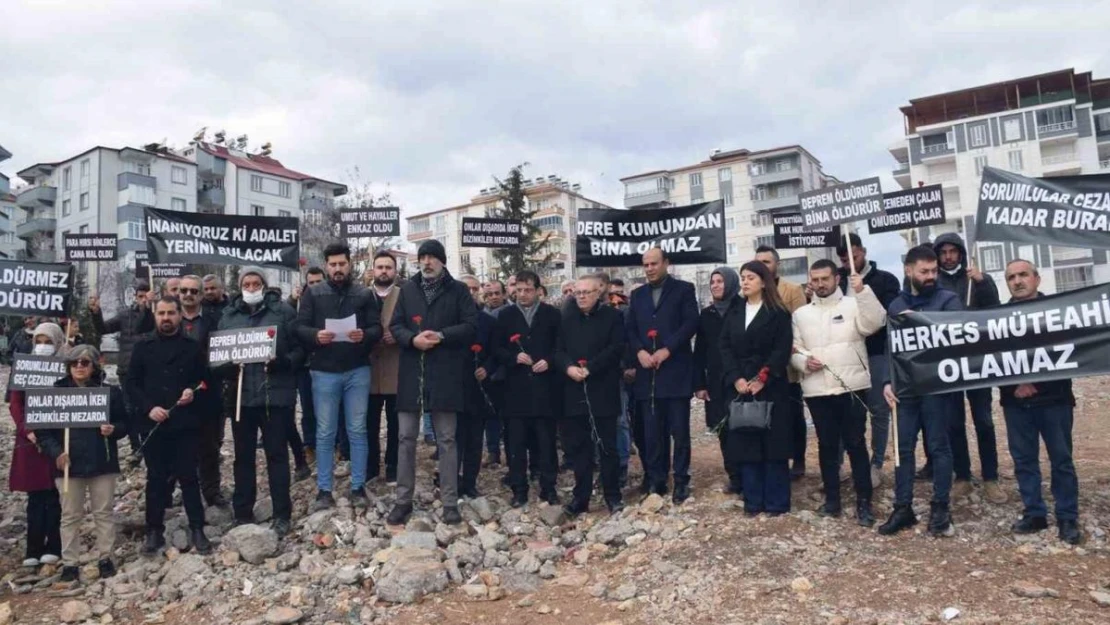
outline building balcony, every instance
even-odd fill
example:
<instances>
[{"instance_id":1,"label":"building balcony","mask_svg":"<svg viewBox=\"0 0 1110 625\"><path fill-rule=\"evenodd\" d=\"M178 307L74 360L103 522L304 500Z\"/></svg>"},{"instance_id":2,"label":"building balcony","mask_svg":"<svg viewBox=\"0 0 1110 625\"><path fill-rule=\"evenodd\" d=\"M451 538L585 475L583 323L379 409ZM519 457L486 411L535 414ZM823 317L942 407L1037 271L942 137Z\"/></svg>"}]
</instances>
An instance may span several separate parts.
<instances>
[{"instance_id":1,"label":"building balcony","mask_svg":"<svg viewBox=\"0 0 1110 625\"><path fill-rule=\"evenodd\" d=\"M893 169L892 175L896 182L904 189L908 189L911 185L910 166L908 162L903 162Z\"/></svg>"},{"instance_id":2,"label":"building balcony","mask_svg":"<svg viewBox=\"0 0 1110 625\"><path fill-rule=\"evenodd\" d=\"M1082 166L1077 152L1069 152L1060 154L1045 156L1041 159L1043 171L1045 175L1071 175L1081 173Z\"/></svg>"},{"instance_id":3,"label":"building balcony","mask_svg":"<svg viewBox=\"0 0 1110 625\"><path fill-rule=\"evenodd\" d=\"M143 184L128 184L118 191L118 196L117 207L132 205L157 207L157 193L154 187Z\"/></svg>"},{"instance_id":4,"label":"building balcony","mask_svg":"<svg viewBox=\"0 0 1110 625\"><path fill-rule=\"evenodd\" d=\"M751 183L754 185L772 184L792 180L800 180L802 177L801 169L795 165L789 168L780 170L757 170L750 171Z\"/></svg>"},{"instance_id":5,"label":"building balcony","mask_svg":"<svg viewBox=\"0 0 1110 625\"><path fill-rule=\"evenodd\" d=\"M198 148L196 151L196 161L198 177L209 179L215 177L222 177L226 175L226 159L212 155L204 150Z\"/></svg>"},{"instance_id":6,"label":"building balcony","mask_svg":"<svg viewBox=\"0 0 1110 625\"><path fill-rule=\"evenodd\" d=\"M335 207L335 203L333 199L314 195L302 197L301 202L301 210L307 213L313 212L322 213L332 211Z\"/></svg>"},{"instance_id":7,"label":"building balcony","mask_svg":"<svg viewBox=\"0 0 1110 625\"><path fill-rule=\"evenodd\" d=\"M1038 125L1038 138L1042 143L1068 141L1073 141L1078 139L1078 132L1077 123L1073 120L1043 125Z\"/></svg>"},{"instance_id":8,"label":"building balcony","mask_svg":"<svg viewBox=\"0 0 1110 625\"><path fill-rule=\"evenodd\" d=\"M17 196L17 205L22 208L29 210L44 206L54 206L57 194L57 188L52 186L34 186L24 191Z\"/></svg>"},{"instance_id":9,"label":"building balcony","mask_svg":"<svg viewBox=\"0 0 1110 625\"><path fill-rule=\"evenodd\" d=\"M29 219L23 223L16 226L16 237L25 240L29 240L41 236L48 236L52 237L56 229L56 217L54 211L40 211L34 217Z\"/></svg>"},{"instance_id":10,"label":"building balcony","mask_svg":"<svg viewBox=\"0 0 1110 625\"><path fill-rule=\"evenodd\" d=\"M798 204L798 197L796 193L791 195L787 195L772 197L767 197L759 199L753 199L753 206L756 211L764 211L790 207Z\"/></svg>"},{"instance_id":11,"label":"building balcony","mask_svg":"<svg viewBox=\"0 0 1110 625\"><path fill-rule=\"evenodd\" d=\"M904 140L898 140L888 146L888 150L895 159L900 162L908 162L909 158L909 150L907 142Z\"/></svg>"},{"instance_id":12,"label":"building balcony","mask_svg":"<svg viewBox=\"0 0 1110 625\"><path fill-rule=\"evenodd\" d=\"M930 162L955 161L955 145L948 143L922 145L921 160Z\"/></svg>"},{"instance_id":13,"label":"building balcony","mask_svg":"<svg viewBox=\"0 0 1110 625\"><path fill-rule=\"evenodd\" d=\"M660 206L669 202L669 189L657 189L650 191L644 191L629 193L626 192L624 203L627 208L640 207L647 207L652 205L656 205Z\"/></svg>"},{"instance_id":14,"label":"building balcony","mask_svg":"<svg viewBox=\"0 0 1110 625\"><path fill-rule=\"evenodd\" d=\"M157 179L154 177L140 174L133 172L123 172L117 175L117 190L123 190L132 185L146 187L152 189L157 189Z\"/></svg>"},{"instance_id":15,"label":"building balcony","mask_svg":"<svg viewBox=\"0 0 1110 625\"><path fill-rule=\"evenodd\" d=\"M198 192L198 204L203 207L217 209L222 209L226 204L226 193L224 188L209 187L203 188Z\"/></svg>"},{"instance_id":16,"label":"building balcony","mask_svg":"<svg viewBox=\"0 0 1110 625\"><path fill-rule=\"evenodd\" d=\"M407 240L411 242L420 241L431 238L432 234L432 229L420 231L414 232L409 232L407 235Z\"/></svg>"}]
</instances>

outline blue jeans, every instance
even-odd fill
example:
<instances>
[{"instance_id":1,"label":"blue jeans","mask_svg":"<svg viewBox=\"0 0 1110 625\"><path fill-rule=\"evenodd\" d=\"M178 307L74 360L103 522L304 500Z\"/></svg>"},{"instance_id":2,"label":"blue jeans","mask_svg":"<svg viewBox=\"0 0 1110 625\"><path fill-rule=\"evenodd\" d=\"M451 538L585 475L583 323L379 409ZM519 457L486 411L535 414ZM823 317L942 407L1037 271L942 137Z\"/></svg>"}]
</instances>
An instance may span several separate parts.
<instances>
[{"instance_id":1,"label":"blue jeans","mask_svg":"<svg viewBox=\"0 0 1110 625\"><path fill-rule=\"evenodd\" d=\"M789 469L786 461L767 461L755 463L743 463L739 464L743 487L745 513L754 514L763 512L774 513L790 512L791 498L791 491Z\"/></svg>"},{"instance_id":2,"label":"blue jeans","mask_svg":"<svg viewBox=\"0 0 1110 625\"><path fill-rule=\"evenodd\" d=\"M311 371L314 404L317 420L317 484L320 491L331 491L333 486L333 471L335 443L341 401L345 419L345 428L351 447L351 489L363 488L367 478L368 444L366 427L370 385L370 367L366 366L340 373Z\"/></svg>"},{"instance_id":3,"label":"blue jeans","mask_svg":"<svg viewBox=\"0 0 1110 625\"><path fill-rule=\"evenodd\" d=\"M302 415L301 425L303 442L306 448L315 449L316 443L316 421L312 390L312 379L309 369L303 369L298 376L298 388L300 399Z\"/></svg>"},{"instance_id":4,"label":"blue jeans","mask_svg":"<svg viewBox=\"0 0 1110 625\"><path fill-rule=\"evenodd\" d=\"M1057 520L1076 520L1078 516L1078 481L1072 457L1073 406L1064 405L1037 407L1003 406L1007 428L1007 434L1011 456L1014 460L1015 472L1026 516L1047 517L1047 512L1041 491L1042 479L1039 462L1039 443L1038 436L1044 440L1051 467L1051 490L1055 503L1055 513Z\"/></svg>"},{"instance_id":5,"label":"blue jeans","mask_svg":"<svg viewBox=\"0 0 1110 625\"><path fill-rule=\"evenodd\" d=\"M884 379L886 379L889 365L887 358L883 356L868 356L868 364L872 382L872 386L867 395L868 409L870 413L871 435L871 464L875 467L882 468L889 439L890 417L890 409L883 396Z\"/></svg>"},{"instance_id":6,"label":"blue jeans","mask_svg":"<svg viewBox=\"0 0 1110 625\"><path fill-rule=\"evenodd\" d=\"M429 411L423 414L423 435L426 437L430 437L434 442L435 438L435 433L432 419L432 415Z\"/></svg>"},{"instance_id":7,"label":"blue jeans","mask_svg":"<svg viewBox=\"0 0 1110 625\"><path fill-rule=\"evenodd\" d=\"M915 451L919 429L924 429L928 456L933 469L934 502L948 504L953 474L953 461L949 440L949 428L954 407L954 397L950 394L905 398L898 405L898 441L901 463L895 472L895 505L912 505L915 468Z\"/></svg>"},{"instance_id":8,"label":"blue jeans","mask_svg":"<svg viewBox=\"0 0 1110 625\"><path fill-rule=\"evenodd\" d=\"M631 391L623 382L620 387L621 411L617 419L616 448L620 469L627 469L630 457L631 435L630 431L629 410L629 400Z\"/></svg>"}]
</instances>

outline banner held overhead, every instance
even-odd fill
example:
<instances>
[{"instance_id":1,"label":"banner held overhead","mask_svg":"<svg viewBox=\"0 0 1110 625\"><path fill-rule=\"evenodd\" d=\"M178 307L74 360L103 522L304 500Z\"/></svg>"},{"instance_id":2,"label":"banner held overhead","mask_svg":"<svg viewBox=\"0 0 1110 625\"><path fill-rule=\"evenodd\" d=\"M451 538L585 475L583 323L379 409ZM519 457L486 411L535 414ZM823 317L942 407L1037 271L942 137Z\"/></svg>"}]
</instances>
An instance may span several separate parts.
<instances>
[{"instance_id":1,"label":"banner held overhead","mask_svg":"<svg viewBox=\"0 0 1110 625\"><path fill-rule=\"evenodd\" d=\"M1094 175L1039 178L1031 178L987 166L982 175L976 221L976 241L1009 241L1086 248L1110 248L1110 175Z\"/></svg>"},{"instance_id":2,"label":"banner held overhead","mask_svg":"<svg viewBox=\"0 0 1110 625\"><path fill-rule=\"evenodd\" d=\"M674 208L635 210L607 209L579 209L576 230L576 261L578 266L593 267L639 266L642 262L642 255L653 247L665 250L672 264L727 263L723 201L717 200L699 204Z\"/></svg>"},{"instance_id":3,"label":"banner held overhead","mask_svg":"<svg viewBox=\"0 0 1110 625\"><path fill-rule=\"evenodd\" d=\"M299 270L299 240L298 219L291 217L263 217L193 213L146 208L147 247L152 265L171 263L185 263L239 265L257 265L268 268Z\"/></svg>"},{"instance_id":4,"label":"banner held overhead","mask_svg":"<svg viewBox=\"0 0 1110 625\"><path fill-rule=\"evenodd\" d=\"M61 263L44 263L25 261L12 261L0 260L0 314L10 314L22 316L37 315L56 317L67 317L70 312L70 301L73 287L72 272L72 265Z\"/></svg>"},{"instance_id":5,"label":"banner held overhead","mask_svg":"<svg viewBox=\"0 0 1110 625\"><path fill-rule=\"evenodd\" d=\"M942 184L928 186L883 194L883 214L871 217L868 221L870 235L942 224L946 221Z\"/></svg>"},{"instance_id":6,"label":"banner held overhead","mask_svg":"<svg viewBox=\"0 0 1110 625\"><path fill-rule=\"evenodd\" d=\"M805 228L826 227L870 218L883 212L881 185L878 176L816 190L799 193L799 202Z\"/></svg>"}]
</instances>

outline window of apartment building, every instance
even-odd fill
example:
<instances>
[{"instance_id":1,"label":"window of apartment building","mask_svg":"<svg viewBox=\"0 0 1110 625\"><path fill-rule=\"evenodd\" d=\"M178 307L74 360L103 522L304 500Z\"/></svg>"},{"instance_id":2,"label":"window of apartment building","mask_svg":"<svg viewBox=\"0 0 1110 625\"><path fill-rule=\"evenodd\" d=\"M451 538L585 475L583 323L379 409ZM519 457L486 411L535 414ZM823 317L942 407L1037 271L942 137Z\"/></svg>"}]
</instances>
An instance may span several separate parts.
<instances>
[{"instance_id":1,"label":"window of apartment building","mask_svg":"<svg viewBox=\"0 0 1110 625\"><path fill-rule=\"evenodd\" d=\"M187 204L186 199L175 197L171 199L171 206L172 210L181 212L185 212L187 209Z\"/></svg>"},{"instance_id":2,"label":"window of apartment building","mask_svg":"<svg viewBox=\"0 0 1110 625\"><path fill-rule=\"evenodd\" d=\"M752 176L758 176L764 174L766 171L765 163L762 161L757 161L759 162L754 162L749 165L749 174Z\"/></svg>"},{"instance_id":3,"label":"window of apartment building","mask_svg":"<svg viewBox=\"0 0 1110 625\"><path fill-rule=\"evenodd\" d=\"M988 145L988 139L987 124L982 124L978 125L969 126L970 142L971 147L982 147Z\"/></svg>"},{"instance_id":4,"label":"window of apartment building","mask_svg":"<svg viewBox=\"0 0 1110 625\"><path fill-rule=\"evenodd\" d=\"M252 204L251 207L251 214L254 216L265 216L265 211L264 206L260 205L256 205Z\"/></svg>"},{"instance_id":5,"label":"window of apartment building","mask_svg":"<svg viewBox=\"0 0 1110 625\"><path fill-rule=\"evenodd\" d=\"M291 211L285 210L279 210L278 212L278 216L281 217L291 217L292 215Z\"/></svg>"},{"instance_id":6,"label":"window of apartment building","mask_svg":"<svg viewBox=\"0 0 1110 625\"><path fill-rule=\"evenodd\" d=\"M62 215L63 217L71 215L71 201L67 199L62 201Z\"/></svg>"},{"instance_id":7,"label":"window of apartment building","mask_svg":"<svg viewBox=\"0 0 1110 625\"><path fill-rule=\"evenodd\" d=\"M430 224L428 218L420 218L422 219L417 219L410 222L412 231L415 232L425 232L430 230Z\"/></svg>"},{"instance_id":8,"label":"window of apartment building","mask_svg":"<svg viewBox=\"0 0 1110 625\"><path fill-rule=\"evenodd\" d=\"M732 175L731 168L721 168L718 172L718 177L720 182L727 182L732 180Z\"/></svg>"},{"instance_id":9,"label":"window of apartment building","mask_svg":"<svg viewBox=\"0 0 1110 625\"><path fill-rule=\"evenodd\" d=\"M1062 106L1053 108L1040 110L1036 112L1038 128L1042 131L1050 132L1060 130L1064 130L1075 127L1074 113L1071 106Z\"/></svg>"},{"instance_id":10,"label":"window of apartment building","mask_svg":"<svg viewBox=\"0 0 1110 625\"><path fill-rule=\"evenodd\" d=\"M689 183L691 187L698 187L702 186L702 174L700 172L689 174Z\"/></svg>"},{"instance_id":11,"label":"window of apartment building","mask_svg":"<svg viewBox=\"0 0 1110 625\"><path fill-rule=\"evenodd\" d=\"M735 218L729 216L726 220L726 229L730 231L734 229L735 229Z\"/></svg>"},{"instance_id":12,"label":"window of apartment building","mask_svg":"<svg viewBox=\"0 0 1110 625\"><path fill-rule=\"evenodd\" d=\"M1003 141L1008 142L1021 141L1021 122L1019 118L1011 118L1003 121Z\"/></svg>"},{"instance_id":13,"label":"window of apartment building","mask_svg":"<svg viewBox=\"0 0 1110 625\"><path fill-rule=\"evenodd\" d=\"M775 161L775 171L788 171L796 168L794 160L790 158L783 158Z\"/></svg>"},{"instance_id":14,"label":"window of apartment building","mask_svg":"<svg viewBox=\"0 0 1110 625\"><path fill-rule=\"evenodd\" d=\"M950 147L949 135L946 133L935 133L937 134L923 135L922 140L923 152L927 154L929 153L946 151Z\"/></svg>"},{"instance_id":15,"label":"window of apartment building","mask_svg":"<svg viewBox=\"0 0 1110 625\"><path fill-rule=\"evenodd\" d=\"M263 177L256 175L251 175L251 190L255 192L262 192L263 188Z\"/></svg>"},{"instance_id":16,"label":"window of apartment building","mask_svg":"<svg viewBox=\"0 0 1110 625\"><path fill-rule=\"evenodd\" d=\"M442 236L446 234L446 215L435 215L434 228L437 236Z\"/></svg>"},{"instance_id":17,"label":"window of apartment building","mask_svg":"<svg viewBox=\"0 0 1110 625\"><path fill-rule=\"evenodd\" d=\"M71 190L71 173L72 175L71 167L66 167L63 171L63 191L67 191Z\"/></svg>"},{"instance_id":18,"label":"window of apartment building","mask_svg":"<svg viewBox=\"0 0 1110 625\"><path fill-rule=\"evenodd\" d=\"M137 240L145 240L145 227L144 223L131 221L120 224L121 228L119 233L122 238Z\"/></svg>"},{"instance_id":19,"label":"window of apartment building","mask_svg":"<svg viewBox=\"0 0 1110 625\"><path fill-rule=\"evenodd\" d=\"M1096 132L1100 135L1110 133L1110 113L1104 113L1095 116L1095 126Z\"/></svg>"},{"instance_id":20,"label":"window of apartment building","mask_svg":"<svg viewBox=\"0 0 1110 625\"><path fill-rule=\"evenodd\" d=\"M750 198L754 201L762 200L766 199L768 195L766 187L761 185L755 185L750 190Z\"/></svg>"},{"instance_id":21,"label":"window of apartment building","mask_svg":"<svg viewBox=\"0 0 1110 625\"><path fill-rule=\"evenodd\" d=\"M288 182L279 182L279 194L281 197L290 198L291 196L291 184Z\"/></svg>"},{"instance_id":22,"label":"window of apartment building","mask_svg":"<svg viewBox=\"0 0 1110 625\"><path fill-rule=\"evenodd\" d=\"M763 227L772 225L772 215L768 212L757 212L752 214L751 219L751 225L754 227Z\"/></svg>"},{"instance_id":23,"label":"window of apartment building","mask_svg":"<svg viewBox=\"0 0 1110 625\"><path fill-rule=\"evenodd\" d=\"M778 268L778 275L806 275L808 271L807 261L807 257L795 257L793 258L785 258L781 259Z\"/></svg>"},{"instance_id":24,"label":"window of apartment building","mask_svg":"<svg viewBox=\"0 0 1110 625\"><path fill-rule=\"evenodd\" d=\"M88 210L90 207L90 202L89 193L85 192L80 194L79 199L79 210L82 211Z\"/></svg>"},{"instance_id":25,"label":"window of apartment building","mask_svg":"<svg viewBox=\"0 0 1110 625\"><path fill-rule=\"evenodd\" d=\"M974 157L974 162L976 175L982 175L982 173L985 168L989 164L987 155L983 155Z\"/></svg>"},{"instance_id":26,"label":"window of apartment building","mask_svg":"<svg viewBox=\"0 0 1110 625\"><path fill-rule=\"evenodd\" d=\"M755 237L753 244L753 250L758 248L762 246L773 246L774 242L773 235L763 235Z\"/></svg>"},{"instance_id":27,"label":"window of apartment building","mask_svg":"<svg viewBox=\"0 0 1110 625\"><path fill-rule=\"evenodd\" d=\"M87 224L79 227L79 234L87 234L89 231L89 227Z\"/></svg>"},{"instance_id":28,"label":"window of apartment building","mask_svg":"<svg viewBox=\"0 0 1110 625\"><path fill-rule=\"evenodd\" d=\"M91 165L89 159L85 159L80 162L80 177L82 181L86 181L90 176Z\"/></svg>"},{"instance_id":29,"label":"window of apartment building","mask_svg":"<svg viewBox=\"0 0 1110 625\"><path fill-rule=\"evenodd\" d=\"M734 205L734 201L733 194L731 189L725 189L721 191L721 198L725 207L730 207Z\"/></svg>"},{"instance_id":30,"label":"window of apartment building","mask_svg":"<svg viewBox=\"0 0 1110 625\"><path fill-rule=\"evenodd\" d=\"M1009 169L1014 172L1023 171L1023 158L1021 149L1008 152Z\"/></svg>"},{"instance_id":31,"label":"window of apartment building","mask_svg":"<svg viewBox=\"0 0 1110 625\"><path fill-rule=\"evenodd\" d=\"M983 247L979 250L982 261L982 266L983 270L990 272L1002 271L1003 267L1003 251L1001 246L993 246L989 247Z\"/></svg>"},{"instance_id":32,"label":"window of apartment building","mask_svg":"<svg viewBox=\"0 0 1110 625\"><path fill-rule=\"evenodd\" d=\"M770 188L772 197L779 198L787 197L797 195L799 191L798 186L791 182L790 184L776 185Z\"/></svg>"},{"instance_id":33,"label":"window of apartment building","mask_svg":"<svg viewBox=\"0 0 1110 625\"><path fill-rule=\"evenodd\" d=\"M735 257L737 253L737 247L735 243L727 243L727 255L730 259Z\"/></svg>"},{"instance_id":34,"label":"window of apartment building","mask_svg":"<svg viewBox=\"0 0 1110 625\"><path fill-rule=\"evenodd\" d=\"M1077 266L1055 269L1056 289L1058 293L1074 290L1094 285L1093 266Z\"/></svg>"},{"instance_id":35,"label":"window of apartment building","mask_svg":"<svg viewBox=\"0 0 1110 625\"><path fill-rule=\"evenodd\" d=\"M183 185L187 184L187 171L184 167L172 166L171 171L171 179L173 183Z\"/></svg>"}]
</instances>

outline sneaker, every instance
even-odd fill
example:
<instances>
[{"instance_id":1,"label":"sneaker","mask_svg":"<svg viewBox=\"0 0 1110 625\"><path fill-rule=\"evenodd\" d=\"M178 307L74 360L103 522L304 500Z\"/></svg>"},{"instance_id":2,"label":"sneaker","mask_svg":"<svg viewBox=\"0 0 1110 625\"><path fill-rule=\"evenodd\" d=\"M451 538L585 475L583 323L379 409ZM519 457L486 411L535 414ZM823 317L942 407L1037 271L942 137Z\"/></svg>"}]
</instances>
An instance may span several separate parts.
<instances>
[{"instance_id":1,"label":"sneaker","mask_svg":"<svg viewBox=\"0 0 1110 625\"><path fill-rule=\"evenodd\" d=\"M900 531L911 527L917 524L918 520L911 506L906 505L902 506L896 506L887 521L879 527L878 532L881 535L892 535Z\"/></svg>"},{"instance_id":2,"label":"sneaker","mask_svg":"<svg viewBox=\"0 0 1110 625\"><path fill-rule=\"evenodd\" d=\"M291 530L291 523L289 519L277 518L271 522L271 528L279 538L282 538L289 534Z\"/></svg>"},{"instance_id":3,"label":"sneaker","mask_svg":"<svg viewBox=\"0 0 1110 625\"><path fill-rule=\"evenodd\" d=\"M400 504L396 504L390 512L386 520L387 525L391 525L395 526L404 525L407 521L412 512L413 508L411 504L404 505Z\"/></svg>"},{"instance_id":4,"label":"sneaker","mask_svg":"<svg viewBox=\"0 0 1110 625\"><path fill-rule=\"evenodd\" d=\"M43 564L56 564L60 560L59 556L52 554L48 553L40 557L39 561Z\"/></svg>"},{"instance_id":5,"label":"sneaker","mask_svg":"<svg viewBox=\"0 0 1110 625\"><path fill-rule=\"evenodd\" d=\"M1058 536L1060 540L1068 544L1077 545L1081 542L1081 534L1076 520L1072 519L1065 519L1063 520L1058 520Z\"/></svg>"},{"instance_id":6,"label":"sneaker","mask_svg":"<svg viewBox=\"0 0 1110 625\"><path fill-rule=\"evenodd\" d=\"M970 480L964 479L958 479L953 484L950 497L953 499L961 499L969 496L973 491L973 486Z\"/></svg>"},{"instance_id":7,"label":"sneaker","mask_svg":"<svg viewBox=\"0 0 1110 625\"><path fill-rule=\"evenodd\" d=\"M40 560L37 558L27 558L22 561L22 566L26 568L34 568L40 566Z\"/></svg>"},{"instance_id":8,"label":"sneaker","mask_svg":"<svg viewBox=\"0 0 1110 625\"><path fill-rule=\"evenodd\" d=\"M349 497L352 507L361 508L369 507L369 500L365 492L365 487L360 487L358 488L352 488Z\"/></svg>"},{"instance_id":9,"label":"sneaker","mask_svg":"<svg viewBox=\"0 0 1110 625\"><path fill-rule=\"evenodd\" d=\"M105 558L100 560L99 560L97 565L100 579L105 579L113 577L116 575L116 568L110 558Z\"/></svg>"},{"instance_id":10,"label":"sneaker","mask_svg":"<svg viewBox=\"0 0 1110 625\"><path fill-rule=\"evenodd\" d=\"M948 503L932 502L928 527L929 533L935 537L950 536L954 535L954 526L952 522Z\"/></svg>"},{"instance_id":11,"label":"sneaker","mask_svg":"<svg viewBox=\"0 0 1110 625\"><path fill-rule=\"evenodd\" d=\"M872 465L870 473L871 479L872 489L877 489L882 485L883 479L882 468L877 466Z\"/></svg>"},{"instance_id":12,"label":"sneaker","mask_svg":"<svg viewBox=\"0 0 1110 625\"><path fill-rule=\"evenodd\" d=\"M1002 488L997 480L985 481L983 485L984 496L987 501L993 504L999 505L1007 503L1009 497Z\"/></svg>"},{"instance_id":13,"label":"sneaker","mask_svg":"<svg viewBox=\"0 0 1110 625\"><path fill-rule=\"evenodd\" d=\"M64 583L75 582L79 580L79 571L77 566L64 566L59 580Z\"/></svg>"},{"instance_id":14,"label":"sneaker","mask_svg":"<svg viewBox=\"0 0 1110 625\"><path fill-rule=\"evenodd\" d=\"M442 518L443 523L447 525L457 525L462 522L462 518L458 508L453 506L449 507L444 507Z\"/></svg>"},{"instance_id":15,"label":"sneaker","mask_svg":"<svg viewBox=\"0 0 1110 625\"><path fill-rule=\"evenodd\" d=\"M144 543L141 549L141 553L148 556L156 554L159 550L165 546L165 538L162 530L147 530Z\"/></svg>"},{"instance_id":16,"label":"sneaker","mask_svg":"<svg viewBox=\"0 0 1110 625\"><path fill-rule=\"evenodd\" d=\"M330 491L319 491L315 500L311 506L311 512L317 512L333 508L335 505L335 501Z\"/></svg>"},{"instance_id":17,"label":"sneaker","mask_svg":"<svg viewBox=\"0 0 1110 625\"><path fill-rule=\"evenodd\" d=\"M300 482L308 479L311 477L312 473L311 469L306 462L304 465L296 467L294 474L294 482Z\"/></svg>"},{"instance_id":18,"label":"sneaker","mask_svg":"<svg viewBox=\"0 0 1110 625\"><path fill-rule=\"evenodd\" d=\"M1016 534L1033 534L1044 530L1048 528L1047 518L1040 516L1035 516L1023 515L1022 518L1015 522L1010 529Z\"/></svg>"},{"instance_id":19,"label":"sneaker","mask_svg":"<svg viewBox=\"0 0 1110 625\"><path fill-rule=\"evenodd\" d=\"M205 534L202 528L196 528L191 530L190 534L192 546L197 554L204 555L211 553L212 547L211 543Z\"/></svg>"}]
</instances>

